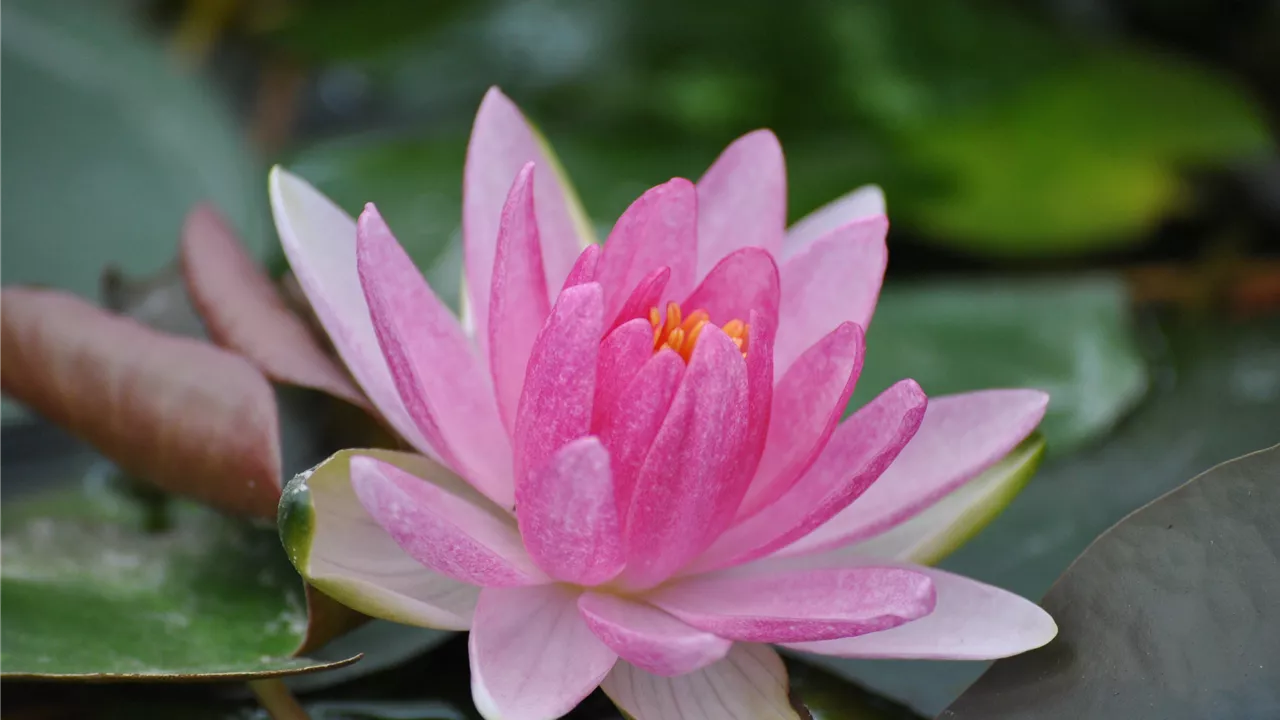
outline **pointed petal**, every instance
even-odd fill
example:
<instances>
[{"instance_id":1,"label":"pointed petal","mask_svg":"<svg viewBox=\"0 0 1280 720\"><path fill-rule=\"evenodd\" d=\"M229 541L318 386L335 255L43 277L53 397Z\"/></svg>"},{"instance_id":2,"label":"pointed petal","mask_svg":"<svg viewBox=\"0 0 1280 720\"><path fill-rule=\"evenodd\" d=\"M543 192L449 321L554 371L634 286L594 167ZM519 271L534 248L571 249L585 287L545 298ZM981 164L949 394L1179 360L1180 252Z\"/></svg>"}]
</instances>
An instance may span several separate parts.
<instances>
[{"instance_id":1,"label":"pointed petal","mask_svg":"<svg viewBox=\"0 0 1280 720\"><path fill-rule=\"evenodd\" d=\"M647 320L637 318L620 325L606 336L600 347L592 425L593 431L600 428L623 392L629 385L637 373L654 355L654 330Z\"/></svg>"},{"instance_id":2,"label":"pointed petal","mask_svg":"<svg viewBox=\"0 0 1280 720\"><path fill-rule=\"evenodd\" d=\"M934 565L964 544L1001 512L1024 487L1034 474L1044 452L1045 440L1035 433L994 466L958 488L918 514L884 532L847 547L856 555L903 561L924 565Z\"/></svg>"},{"instance_id":3,"label":"pointed petal","mask_svg":"<svg viewBox=\"0 0 1280 720\"><path fill-rule=\"evenodd\" d=\"M778 373L785 372L794 360L815 342L841 323L846 321L858 324L865 330L869 327L878 298L887 261L885 238L888 227L887 219L882 214L847 225L832 231L786 261L780 268L782 295L775 363Z\"/></svg>"},{"instance_id":4,"label":"pointed petal","mask_svg":"<svg viewBox=\"0 0 1280 720\"><path fill-rule=\"evenodd\" d=\"M747 476L735 477L748 429L748 384L745 364L737 347L716 326L707 326L701 335L667 415L638 476L623 535L629 564L622 577L631 587L648 587L659 583L698 554L726 526L746 490Z\"/></svg>"},{"instance_id":5,"label":"pointed petal","mask_svg":"<svg viewBox=\"0 0 1280 720\"><path fill-rule=\"evenodd\" d=\"M646 595L646 600L692 626L732 640L748 642L800 642L849 637L885 630L927 615L932 611L936 599L933 584L928 575L907 568L867 567L803 570L758 570L749 566L737 571L696 576L670 583Z\"/></svg>"},{"instance_id":6,"label":"pointed petal","mask_svg":"<svg viewBox=\"0 0 1280 720\"><path fill-rule=\"evenodd\" d=\"M876 482L917 432L926 411L927 399L915 381L905 380L892 386L840 425L823 451L808 470L792 488L764 510L731 528L692 566L694 571L703 571L741 563L767 555L798 540L846 508Z\"/></svg>"},{"instance_id":7,"label":"pointed petal","mask_svg":"<svg viewBox=\"0 0 1280 720\"><path fill-rule=\"evenodd\" d=\"M602 255L597 279L605 289L605 317L615 317L636 284L659 267L670 267L670 276L665 295L658 300L680 298L694 286L697 257L697 192L691 182L682 178L675 178L646 192L631 205L618 220L605 245Z\"/></svg>"},{"instance_id":8,"label":"pointed petal","mask_svg":"<svg viewBox=\"0 0 1280 720\"><path fill-rule=\"evenodd\" d=\"M667 677L693 672L722 659L732 646L732 642L688 625L671 615L647 603L612 594L587 591L578 599L578 607L588 625L597 636L623 659L648 672Z\"/></svg>"},{"instance_id":9,"label":"pointed petal","mask_svg":"<svg viewBox=\"0 0 1280 720\"><path fill-rule=\"evenodd\" d=\"M180 259L185 285L211 339L220 346L233 350L247 359L269 377L278 382L316 389L367 409L368 401L345 372L322 348L306 324L287 307L264 271L255 262L234 232L212 206L201 205L188 214L183 226Z\"/></svg>"},{"instance_id":10,"label":"pointed petal","mask_svg":"<svg viewBox=\"0 0 1280 720\"><path fill-rule=\"evenodd\" d=\"M662 302L671 274L670 268L663 266L654 270L638 282L613 319L613 326L618 326L634 319L648 319L648 314L651 308L663 308Z\"/></svg>"},{"instance_id":11,"label":"pointed petal","mask_svg":"<svg viewBox=\"0 0 1280 720\"><path fill-rule=\"evenodd\" d=\"M740 519L747 518L775 501L791 488L822 451L843 414L860 373L865 346L861 327L851 323L843 323L805 352L782 378L774 392L764 452L751 487L738 513Z\"/></svg>"},{"instance_id":12,"label":"pointed petal","mask_svg":"<svg viewBox=\"0 0 1280 720\"><path fill-rule=\"evenodd\" d=\"M602 683L602 688L619 708L635 720L800 720L789 699L789 684L786 669L780 657L769 646L736 643L724 659L694 673L668 678L649 673L625 661L619 662Z\"/></svg>"},{"instance_id":13,"label":"pointed petal","mask_svg":"<svg viewBox=\"0 0 1280 720\"><path fill-rule=\"evenodd\" d=\"M616 662L617 656L594 635L578 613L576 603L578 593L562 585L547 585L533 588L486 588L481 593L469 641L473 697L476 707L487 720L547 720L565 715L597 687Z\"/></svg>"},{"instance_id":14,"label":"pointed petal","mask_svg":"<svg viewBox=\"0 0 1280 720\"><path fill-rule=\"evenodd\" d=\"M864 185L810 213L790 227L784 240L781 255L784 260L804 250L813 242L834 230L850 223L873 216L887 214L883 191L877 185Z\"/></svg>"},{"instance_id":15,"label":"pointed petal","mask_svg":"<svg viewBox=\"0 0 1280 720\"><path fill-rule=\"evenodd\" d=\"M534 164L529 162L518 174L503 209L499 228L489 307L489 365L498 406L506 430L512 431L529 356L538 332L543 325L550 311L538 229L534 211Z\"/></svg>"},{"instance_id":16,"label":"pointed petal","mask_svg":"<svg viewBox=\"0 0 1280 720\"><path fill-rule=\"evenodd\" d=\"M513 500L510 445L498 415L492 387L455 317L437 298L371 204L362 214L358 226L358 270L378 339L405 407L443 459L494 501L509 508Z\"/></svg>"},{"instance_id":17,"label":"pointed petal","mask_svg":"<svg viewBox=\"0 0 1280 720\"><path fill-rule=\"evenodd\" d=\"M597 282L567 288L561 295L537 338L531 355L516 420L515 447L517 482L531 470L540 466L560 447L590 431L600 345L603 329L602 289Z\"/></svg>"},{"instance_id":18,"label":"pointed petal","mask_svg":"<svg viewBox=\"0 0 1280 720\"><path fill-rule=\"evenodd\" d=\"M610 454L613 471L615 493L619 518L627 518L641 469L667 416L674 397L685 373L685 363L679 355L667 348L649 358L622 392L615 397L601 419L599 434Z\"/></svg>"},{"instance_id":19,"label":"pointed petal","mask_svg":"<svg viewBox=\"0 0 1280 720\"><path fill-rule=\"evenodd\" d=\"M1043 416L1049 398L1043 392L1032 390L991 390L933 398L930 403L919 431L881 478L854 503L807 536L784 550L781 554L794 555L835 547L874 536L914 516L999 460L1032 431Z\"/></svg>"},{"instance_id":20,"label":"pointed petal","mask_svg":"<svg viewBox=\"0 0 1280 720\"><path fill-rule=\"evenodd\" d=\"M412 446L428 453L434 452L403 404L378 341L357 270L356 223L352 218L308 183L277 166L271 170L269 178L270 199L281 244L300 286L346 367L383 417Z\"/></svg>"},{"instance_id":21,"label":"pointed petal","mask_svg":"<svg viewBox=\"0 0 1280 720\"><path fill-rule=\"evenodd\" d=\"M534 192L547 287L552 290L560 288L584 245L591 241L592 233L575 196L546 145L512 102L495 87L485 95L476 116L467 152L463 190L463 222L466 293L483 357L487 358L489 304L499 225L503 206L514 179L526 163L533 162L538 166L539 181Z\"/></svg>"},{"instance_id":22,"label":"pointed petal","mask_svg":"<svg viewBox=\"0 0 1280 720\"><path fill-rule=\"evenodd\" d=\"M771 130L757 130L741 137L728 146L697 183L698 213L698 277L702 277L724 257L743 247L758 247L774 255L780 250L785 229L786 213L786 176L781 146Z\"/></svg>"},{"instance_id":23,"label":"pointed petal","mask_svg":"<svg viewBox=\"0 0 1280 720\"><path fill-rule=\"evenodd\" d=\"M749 247L740 249L723 258L706 276L681 305L688 313L700 309L707 311L713 323L723 325L734 319L747 320L753 310L771 322L769 327L776 328L780 301L780 285L778 269L771 255L759 248Z\"/></svg>"},{"instance_id":24,"label":"pointed petal","mask_svg":"<svg viewBox=\"0 0 1280 720\"><path fill-rule=\"evenodd\" d=\"M297 571L311 585L346 606L371 616L417 626L459 630L468 629L480 588L431 571L405 552L362 506L351 484L350 460L357 455L391 464L427 483L480 504L486 501L466 482L442 466L421 455L383 450L345 450L297 477L287 485L280 502L279 527L282 542Z\"/></svg>"},{"instance_id":25,"label":"pointed petal","mask_svg":"<svg viewBox=\"0 0 1280 720\"><path fill-rule=\"evenodd\" d=\"M895 566L921 573L931 578L937 593L937 601L932 614L898 627L862 636L787 645L792 649L840 657L954 660L986 660L1011 656L1042 646L1056 635L1057 627L1050 615L1035 604L1010 592L940 570L902 563ZM825 555L810 556L824 565L854 566L858 564L883 565L885 561L854 556L846 547ZM808 561L810 557L797 559Z\"/></svg>"},{"instance_id":26,"label":"pointed petal","mask_svg":"<svg viewBox=\"0 0 1280 720\"><path fill-rule=\"evenodd\" d=\"M402 549L425 567L461 582L485 586L515 586L545 583L549 580L535 567L524 548L518 531L510 517L494 506L471 501L415 476L391 464L370 457L356 456L350 460L351 484L362 506Z\"/></svg>"},{"instance_id":27,"label":"pointed petal","mask_svg":"<svg viewBox=\"0 0 1280 720\"><path fill-rule=\"evenodd\" d=\"M545 465L532 471L517 488L517 513L521 537L534 562L553 579L584 586L599 584L611 579L621 571L624 561L608 453L597 437L588 436L571 442L558 450Z\"/></svg>"},{"instance_id":28,"label":"pointed petal","mask_svg":"<svg viewBox=\"0 0 1280 720\"><path fill-rule=\"evenodd\" d=\"M590 244L582 251L565 280L562 289L595 281L598 269L598 265L601 252L600 245Z\"/></svg>"}]
</instances>

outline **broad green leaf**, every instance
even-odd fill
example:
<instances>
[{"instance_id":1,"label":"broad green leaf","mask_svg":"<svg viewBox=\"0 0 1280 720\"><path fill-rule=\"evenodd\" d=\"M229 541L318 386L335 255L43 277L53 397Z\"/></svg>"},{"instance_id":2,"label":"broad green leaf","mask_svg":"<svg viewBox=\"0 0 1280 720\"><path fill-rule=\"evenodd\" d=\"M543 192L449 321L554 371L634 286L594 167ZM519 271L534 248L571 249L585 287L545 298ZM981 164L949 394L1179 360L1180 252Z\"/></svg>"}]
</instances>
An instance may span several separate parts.
<instances>
[{"instance_id":1,"label":"broad green leaf","mask_svg":"<svg viewBox=\"0 0 1280 720\"><path fill-rule=\"evenodd\" d=\"M1023 442L998 463L976 478L966 483L923 512L891 529L862 543L860 547L865 553L876 557L891 558L927 565L934 565L963 545L1002 512L1023 489L1034 474L1044 453L1045 441L1038 433Z\"/></svg>"},{"instance_id":2,"label":"broad green leaf","mask_svg":"<svg viewBox=\"0 0 1280 720\"><path fill-rule=\"evenodd\" d=\"M1051 588L1042 603L1060 625L1059 638L1043 648L998 662L941 717L958 719L1122 717L1135 719L1188 720L1210 717L1274 717L1280 710L1280 563L1276 562L1280 540L1280 445L1221 464L1137 511L1100 536Z\"/></svg>"},{"instance_id":3,"label":"broad green leaf","mask_svg":"<svg viewBox=\"0 0 1280 720\"><path fill-rule=\"evenodd\" d=\"M1139 241L1159 221L1184 204L1183 171L1192 166L1213 166L1264 153L1272 146L1263 117L1247 96L1223 77L1171 58L1128 52L1093 52L1029 82L1009 99L975 107L964 113L939 115L936 121L912 128L904 139L908 157L937 178L946 190L904 199L900 206L908 223L943 241L973 252L1014 257L1089 250Z\"/></svg>"},{"instance_id":4,"label":"broad green leaf","mask_svg":"<svg viewBox=\"0 0 1280 720\"><path fill-rule=\"evenodd\" d=\"M291 656L303 639L308 624L302 588L269 529L232 520L185 501L130 497L101 473L89 477L82 488L51 491L3 506L3 561L0 565L0 588L4 599L0 629L0 659L4 677L85 680L204 680L247 679L321 670L355 661L355 656L327 664Z\"/></svg>"},{"instance_id":5,"label":"broad green leaf","mask_svg":"<svg viewBox=\"0 0 1280 720\"><path fill-rule=\"evenodd\" d=\"M938 565L1030 598L1041 598L1053 582L1098 535L1133 511L1213 465L1276 442L1276 427L1280 426L1280 319L1272 318L1245 323L1161 316L1144 318L1144 348L1156 382L1143 404L1095 445L1072 454L1051 455L1025 490L979 534ZM932 716L941 711L981 674L987 664L926 661L847 661L839 662L840 673Z\"/></svg>"},{"instance_id":6,"label":"broad green leaf","mask_svg":"<svg viewBox=\"0 0 1280 720\"><path fill-rule=\"evenodd\" d=\"M928 394L935 395L998 387L1030 387L1047 391L1052 399L1041 427L1051 454L1066 452L1109 430L1140 399L1147 386L1146 370L1132 337L1127 297L1121 281L1106 276L1083 280L890 284L881 298L867 338L867 358L850 408L860 407L899 378L914 377Z\"/></svg>"}]
</instances>

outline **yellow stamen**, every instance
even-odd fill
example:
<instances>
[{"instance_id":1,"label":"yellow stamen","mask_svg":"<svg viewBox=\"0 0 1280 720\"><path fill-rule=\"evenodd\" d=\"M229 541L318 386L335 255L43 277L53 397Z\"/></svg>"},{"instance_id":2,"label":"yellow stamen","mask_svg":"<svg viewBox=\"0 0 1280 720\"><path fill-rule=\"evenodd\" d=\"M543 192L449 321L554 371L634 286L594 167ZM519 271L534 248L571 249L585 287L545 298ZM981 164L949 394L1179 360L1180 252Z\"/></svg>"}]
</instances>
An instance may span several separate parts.
<instances>
[{"instance_id":1,"label":"yellow stamen","mask_svg":"<svg viewBox=\"0 0 1280 720\"><path fill-rule=\"evenodd\" d=\"M685 317L677 303L668 302L665 314L656 307L652 308L649 313L649 319L654 331L653 347L656 352L665 347L677 352L686 362L690 361L695 346L706 325L710 324L710 315L706 310L698 309ZM740 351L746 356L750 326L742 321L735 319L726 324L722 329Z\"/></svg>"}]
</instances>

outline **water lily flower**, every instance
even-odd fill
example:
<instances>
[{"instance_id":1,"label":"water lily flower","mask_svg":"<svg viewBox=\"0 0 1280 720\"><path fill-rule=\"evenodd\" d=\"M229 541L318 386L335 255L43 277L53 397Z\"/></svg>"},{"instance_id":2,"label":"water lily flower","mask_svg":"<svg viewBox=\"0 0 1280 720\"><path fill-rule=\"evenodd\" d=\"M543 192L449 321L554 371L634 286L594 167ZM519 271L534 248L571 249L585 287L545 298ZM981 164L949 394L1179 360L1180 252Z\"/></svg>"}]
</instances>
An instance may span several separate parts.
<instances>
[{"instance_id":1,"label":"water lily flower","mask_svg":"<svg viewBox=\"0 0 1280 720\"><path fill-rule=\"evenodd\" d=\"M474 701L485 717L511 720L560 717L598 686L636 719L793 717L783 663L771 645L848 657L987 659L1038 648L1057 628L1039 607L1011 593L909 561L921 530L892 534L1009 453L1042 419L1047 396L1034 390L998 390L930 398L910 379L897 383L841 422L863 360L864 340L885 271L887 222L879 189L860 189L785 229L785 179L782 152L772 132L756 131L733 142L697 183L677 178L645 192L620 218L602 247L591 242L590 227L547 147L508 98L493 89L480 106L469 147L464 179L465 291L460 319L432 292L372 204L355 221L305 182L277 168L269 182L277 227L296 277L354 379L415 453L355 449L338 455L292 482L281 508L282 535L298 570L322 591L369 615L425 626L468 630Z\"/></svg>"}]
</instances>

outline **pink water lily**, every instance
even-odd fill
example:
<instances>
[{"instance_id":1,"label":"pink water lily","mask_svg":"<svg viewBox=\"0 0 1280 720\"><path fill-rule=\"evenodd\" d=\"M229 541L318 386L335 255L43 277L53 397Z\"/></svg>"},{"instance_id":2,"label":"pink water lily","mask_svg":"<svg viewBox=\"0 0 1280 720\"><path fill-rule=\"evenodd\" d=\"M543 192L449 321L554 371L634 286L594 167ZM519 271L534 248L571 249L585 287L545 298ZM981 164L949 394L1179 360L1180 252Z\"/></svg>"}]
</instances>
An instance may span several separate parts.
<instances>
[{"instance_id":1,"label":"pink water lily","mask_svg":"<svg viewBox=\"0 0 1280 720\"><path fill-rule=\"evenodd\" d=\"M277 168L270 179L275 220L294 272L346 366L391 427L421 454L349 450L295 481L290 494L311 502L304 543L282 529L296 564L307 580L339 600L370 615L431 627L469 630L473 699L487 718L553 718L567 712L598 686L636 719L793 717L782 660L769 645L849 657L987 659L1038 648L1057 630L1039 607L1006 591L910 562L909 548L921 532L908 523L1011 452L1041 421L1047 396L1033 390L995 390L928 399L915 381L902 380L841 422L863 360L864 340L885 270L887 222L879 189L865 187L785 229L785 177L781 150L773 133L758 130L735 141L697 183L676 178L645 193L620 217L602 248L591 241L590 228L545 145L506 96L493 89L475 119L464 178L465 287L461 320L436 297L371 204L356 222L301 180Z\"/></svg>"}]
</instances>

